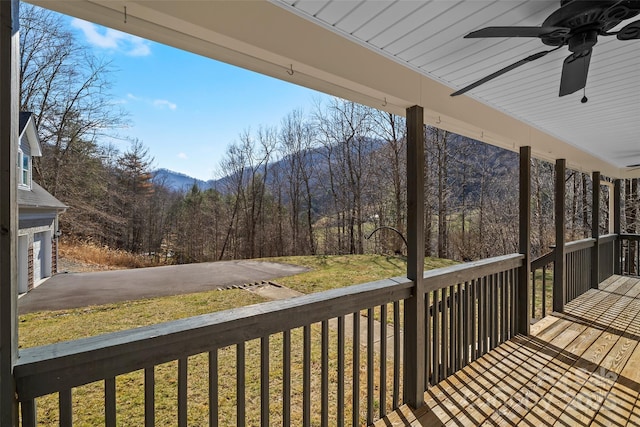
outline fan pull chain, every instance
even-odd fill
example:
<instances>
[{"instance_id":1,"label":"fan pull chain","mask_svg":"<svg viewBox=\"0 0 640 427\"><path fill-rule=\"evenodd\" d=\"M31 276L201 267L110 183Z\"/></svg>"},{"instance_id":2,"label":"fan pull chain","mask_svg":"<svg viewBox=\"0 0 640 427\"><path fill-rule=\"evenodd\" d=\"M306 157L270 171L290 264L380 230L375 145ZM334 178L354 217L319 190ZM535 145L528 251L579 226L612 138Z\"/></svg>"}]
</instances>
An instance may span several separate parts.
<instances>
[{"instance_id":1,"label":"fan pull chain","mask_svg":"<svg viewBox=\"0 0 640 427\"><path fill-rule=\"evenodd\" d=\"M585 85L583 88L583 96L580 102L584 104L588 102L588 98L586 96L586 83L585 81ZM586 60L585 62L583 58L583 69L585 72L585 76L586 74Z\"/></svg>"}]
</instances>

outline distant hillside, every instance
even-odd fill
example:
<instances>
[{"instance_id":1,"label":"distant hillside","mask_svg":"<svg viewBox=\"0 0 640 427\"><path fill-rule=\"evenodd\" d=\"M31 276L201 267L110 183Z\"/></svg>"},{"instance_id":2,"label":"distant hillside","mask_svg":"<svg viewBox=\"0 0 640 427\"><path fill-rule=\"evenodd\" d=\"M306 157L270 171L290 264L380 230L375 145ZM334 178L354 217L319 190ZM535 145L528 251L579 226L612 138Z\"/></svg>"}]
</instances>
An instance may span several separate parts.
<instances>
[{"instance_id":1,"label":"distant hillside","mask_svg":"<svg viewBox=\"0 0 640 427\"><path fill-rule=\"evenodd\" d=\"M448 142L449 168L447 175L447 185L458 188L461 184L463 169L465 175L463 191L458 193L457 197L462 197L463 193L472 200L478 196L481 183L478 177L483 176L485 170L491 170L494 177L501 179L508 179L518 167L518 154L513 152L462 137L454 137ZM201 180L176 172L162 168L153 172L155 183L175 191L185 192L190 190L195 182L201 191L213 188L223 193L230 192L236 177L232 175L206 181ZM306 159L306 168L314 168L314 173L310 183L313 189L320 185L319 179L326 173L326 165L327 147L317 147L310 152ZM261 170L261 175L267 175L267 186L275 186L274 177L278 175L282 176L292 165L292 158L288 156L269 164L268 171ZM328 203L328 193L323 193L323 196L316 195L314 206L321 207ZM380 141L373 140L370 149L375 150L379 149L384 143ZM282 202L286 204L288 196L285 191Z\"/></svg>"},{"instance_id":2,"label":"distant hillside","mask_svg":"<svg viewBox=\"0 0 640 427\"><path fill-rule=\"evenodd\" d=\"M201 190L212 188L214 182L213 180L205 181L194 178L184 174L162 168L153 172L153 179L156 184L163 186L174 191L186 192L192 187L195 182Z\"/></svg>"}]
</instances>

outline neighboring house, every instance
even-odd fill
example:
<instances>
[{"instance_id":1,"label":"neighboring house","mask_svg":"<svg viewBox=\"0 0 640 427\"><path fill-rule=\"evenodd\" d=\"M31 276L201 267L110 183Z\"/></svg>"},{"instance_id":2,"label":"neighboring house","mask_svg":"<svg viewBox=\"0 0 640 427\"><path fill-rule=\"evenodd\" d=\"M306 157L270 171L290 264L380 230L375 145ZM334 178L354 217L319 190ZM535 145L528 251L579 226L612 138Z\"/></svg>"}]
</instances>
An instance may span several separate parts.
<instances>
[{"instance_id":1,"label":"neighboring house","mask_svg":"<svg viewBox=\"0 0 640 427\"><path fill-rule=\"evenodd\" d=\"M57 244L59 235L58 220L58 215L64 212L68 207L32 180L32 158L42 155L41 148L33 115L29 112L21 112L19 120L19 143L17 159L18 183L17 201L18 205L18 290L20 294L25 293L37 286L46 278L57 272Z\"/></svg>"}]
</instances>

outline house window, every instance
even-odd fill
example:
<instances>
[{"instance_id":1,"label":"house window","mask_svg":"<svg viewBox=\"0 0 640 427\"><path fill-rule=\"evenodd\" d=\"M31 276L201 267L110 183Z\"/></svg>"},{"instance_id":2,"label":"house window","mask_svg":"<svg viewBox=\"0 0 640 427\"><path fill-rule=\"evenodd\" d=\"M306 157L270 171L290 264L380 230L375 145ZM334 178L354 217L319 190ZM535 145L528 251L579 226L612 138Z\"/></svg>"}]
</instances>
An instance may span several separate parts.
<instances>
[{"instance_id":1,"label":"house window","mask_svg":"<svg viewBox=\"0 0 640 427\"><path fill-rule=\"evenodd\" d=\"M30 187L31 175L30 167L31 165L31 159L20 150L18 154L18 159L20 163L19 168L20 173L19 182L22 186Z\"/></svg>"}]
</instances>

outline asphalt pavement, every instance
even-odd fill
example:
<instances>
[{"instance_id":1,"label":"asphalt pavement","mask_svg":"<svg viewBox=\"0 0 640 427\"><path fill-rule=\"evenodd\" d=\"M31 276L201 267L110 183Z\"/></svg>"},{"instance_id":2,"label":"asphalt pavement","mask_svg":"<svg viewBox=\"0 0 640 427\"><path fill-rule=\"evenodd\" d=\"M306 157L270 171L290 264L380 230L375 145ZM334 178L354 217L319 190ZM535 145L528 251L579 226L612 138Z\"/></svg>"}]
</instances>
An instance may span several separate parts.
<instances>
[{"instance_id":1,"label":"asphalt pavement","mask_svg":"<svg viewBox=\"0 0 640 427\"><path fill-rule=\"evenodd\" d=\"M18 314L47 310L58 310L149 298L199 292L230 286L275 279L307 271L305 267L269 262L239 260L134 269L83 273L61 273L52 277L19 299L18 304Z\"/></svg>"}]
</instances>

